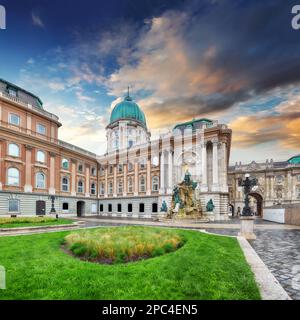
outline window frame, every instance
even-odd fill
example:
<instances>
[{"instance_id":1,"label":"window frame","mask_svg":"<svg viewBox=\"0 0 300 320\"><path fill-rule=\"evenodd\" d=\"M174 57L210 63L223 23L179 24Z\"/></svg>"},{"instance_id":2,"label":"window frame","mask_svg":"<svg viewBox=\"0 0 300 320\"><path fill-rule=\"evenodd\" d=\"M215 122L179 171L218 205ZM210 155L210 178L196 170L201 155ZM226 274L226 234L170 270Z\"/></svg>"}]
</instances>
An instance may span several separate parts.
<instances>
[{"instance_id":1,"label":"window frame","mask_svg":"<svg viewBox=\"0 0 300 320\"><path fill-rule=\"evenodd\" d=\"M84 182L80 179L79 181L78 179L77 186L77 193L84 193Z\"/></svg>"},{"instance_id":2,"label":"window frame","mask_svg":"<svg viewBox=\"0 0 300 320\"><path fill-rule=\"evenodd\" d=\"M8 199L8 213L19 213L20 211L20 200L18 199ZM17 210L10 210L10 202L14 202L17 203Z\"/></svg>"},{"instance_id":3,"label":"window frame","mask_svg":"<svg viewBox=\"0 0 300 320\"><path fill-rule=\"evenodd\" d=\"M20 185L20 170L18 168L14 167L9 167L7 170L7 185L10 186L19 187ZM17 177L10 176L10 171L13 171L11 170L16 170L15 172L19 173L18 174L17 180L18 178L18 182L17 184L15 183L10 183L9 180L11 178L15 179Z\"/></svg>"},{"instance_id":4,"label":"window frame","mask_svg":"<svg viewBox=\"0 0 300 320\"><path fill-rule=\"evenodd\" d=\"M35 187L38 189L46 189L46 175L42 172L37 172L35 175ZM43 186L41 188L38 184L38 176L43 176L44 178L43 182Z\"/></svg>"},{"instance_id":5,"label":"window frame","mask_svg":"<svg viewBox=\"0 0 300 320\"><path fill-rule=\"evenodd\" d=\"M37 150L36 153L36 161L40 163L46 163L46 154L45 152L41 150ZM39 154L43 154L43 161L39 160Z\"/></svg>"},{"instance_id":6,"label":"window frame","mask_svg":"<svg viewBox=\"0 0 300 320\"><path fill-rule=\"evenodd\" d=\"M20 115L19 115L15 113L9 113L8 121L9 119L9 124L16 126L20 126L21 122L21 118ZM13 123L12 118L14 116L18 119L18 123L17 124Z\"/></svg>"},{"instance_id":7,"label":"window frame","mask_svg":"<svg viewBox=\"0 0 300 320\"><path fill-rule=\"evenodd\" d=\"M45 125L41 123L37 123L36 126L36 132L41 135L46 135L47 131L47 129ZM44 132L42 132L38 129L43 128L44 130L45 131L41 130Z\"/></svg>"},{"instance_id":8,"label":"window frame","mask_svg":"<svg viewBox=\"0 0 300 320\"><path fill-rule=\"evenodd\" d=\"M65 176L63 176L61 180L61 191L65 192L69 192L70 182L70 181L69 177ZM67 180L67 183L63 183L64 178L65 179ZM64 190L64 186L67 186L67 190Z\"/></svg>"},{"instance_id":9,"label":"window frame","mask_svg":"<svg viewBox=\"0 0 300 320\"><path fill-rule=\"evenodd\" d=\"M20 147L17 143L11 142L13 143L8 143L8 155L12 157L19 158L21 153ZM19 155L14 155L10 153L10 147L12 146L16 146L18 151L17 154Z\"/></svg>"}]
</instances>

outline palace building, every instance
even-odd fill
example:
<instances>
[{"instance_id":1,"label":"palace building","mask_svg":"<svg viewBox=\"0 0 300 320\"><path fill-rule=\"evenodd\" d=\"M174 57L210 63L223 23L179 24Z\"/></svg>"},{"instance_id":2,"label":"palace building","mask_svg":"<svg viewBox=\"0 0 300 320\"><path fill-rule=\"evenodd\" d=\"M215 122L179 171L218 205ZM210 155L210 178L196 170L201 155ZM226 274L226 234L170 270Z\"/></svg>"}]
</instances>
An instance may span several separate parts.
<instances>
[{"instance_id":1,"label":"palace building","mask_svg":"<svg viewBox=\"0 0 300 320\"><path fill-rule=\"evenodd\" d=\"M204 212L208 201L212 199L215 206L214 211L216 219L224 219L228 211L229 195L227 173L231 142L231 131L226 125L207 119L194 119L188 122L175 125L172 131L152 141L145 115L140 107L132 99L129 94L113 108L107 128L107 152L100 156L58 139L58 131L62 124L57 116L46 111L41 100L33 94L5 80L0 80L0 215L40 215L49 214L53 206L59 215L94 215L150 218L166 212L160 212L164 201L170 209L172 198L173 188L182 181L187 170L191 173L192 179L198 183L195 191Z\"/></svg>"},{"instance_id":2,"label":"palace building","mask_svg":"<svg viewBox=\"0 0 300 320\"><path fill-rule=\"evenodd\" d=\"M252 177L257 178L258 184L257 186L253 188L250 194L250 205L257 216L262 216L262 212L265 207L292 205L300 203L300 155L296 155L285 161L280 161L266 160L266 162L260 163L253 161L248 164L236 163L235 166L230 166L228 176L229 183L230 205L232 211L235 215L242 211L243 205L244 197L241 186L239 188L239 182L243 179L245 174L248 173Z\"/></svg>"}]
</instances>

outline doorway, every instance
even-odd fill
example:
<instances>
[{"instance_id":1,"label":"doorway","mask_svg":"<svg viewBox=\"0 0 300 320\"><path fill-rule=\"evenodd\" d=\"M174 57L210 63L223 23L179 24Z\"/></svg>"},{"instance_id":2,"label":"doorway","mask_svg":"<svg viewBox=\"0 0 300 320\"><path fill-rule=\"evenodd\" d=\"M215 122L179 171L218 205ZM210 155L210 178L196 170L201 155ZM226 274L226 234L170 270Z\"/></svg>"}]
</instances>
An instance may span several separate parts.
<instances>
[{"instance_id":1,"label":"doorway","mask_svg":"<svg viewBox=\"0 0 300 320\"><path fill-rule=\"evenodd\" d=\"M253 193L255 192L249 194L249 196L253 198L251 199L250 197L250 207L253 207L251 208L254 212L256 217L257 216L262 217L263 201L263 197L258 193ZM254 201L251 201L252 200Z\"/></svg>"},{"instance_id":2,"label":"doorway","mask_svg":"<svg viewBox=\"0 0 300 320\"><path fill-rule=\"evenodd\" d=\"M79 217L83 216L85 212L84 213L85 209L85 202L83 201L78 201L77 204L77 216Z\"/></svg>"},{"instance_id":3,"label":"doorway","mask_svg":"<svg viewBox=\"0 0 300 320\"><path fill-rule=\"evenodd\" d=\"M36 201L36 215L45 215L46 213L46 202L41 200L37 200L39 201Z\"/></svg>"}]
</instances>

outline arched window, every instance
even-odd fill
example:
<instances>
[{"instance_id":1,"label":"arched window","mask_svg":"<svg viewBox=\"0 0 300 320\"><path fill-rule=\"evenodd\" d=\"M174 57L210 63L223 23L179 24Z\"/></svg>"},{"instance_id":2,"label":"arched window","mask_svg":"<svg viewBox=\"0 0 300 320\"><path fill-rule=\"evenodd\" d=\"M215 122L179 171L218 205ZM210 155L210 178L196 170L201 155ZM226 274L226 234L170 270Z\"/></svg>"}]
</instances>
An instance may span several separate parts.
<instances>
[{"instance_id":1,"label":"arched window","mask_svg":"<svg viewBox=\"0 0 300 320\"><path fill-rule=\"evenodd\" d=\"M142 175L140 178L140 192L145 192L145 177Z\"/></svg>"},{"instance_id":2,"label":"arched window","mask_svg":"<svg viewBox=\"0 0 300 320\"><path fill-rule=\"evenodd\" d=\"M18 169L14 168L10 168L8 169L7 180L7 184L13 186L19 186L20 182L20 173Z\"/></svg>"},{"instance_id":3,"label":"arched window","mask_svg":"<svg viewBox=\"0 0 300 320\"><path fill-rule=\"evenodd\" d=\"M79 193L83 193L84 192L83 183L80 179L78 182L77 192Z\"/></svg>"},{"instance_id":4,"label":"arched window","mask_svg":"<svg viewBox=\"0 0 300 320\"><path fill-rule=\"evenodd\" d=\"M68 168L69 170L69 160L64 158L63 157L61 164L62 168L67 170Z\"/></svg>"},{"instance_id":5,"label":"arched window","mask_svg":"<svg viewBox=\"0 0 300 320\"><path fill-rule=\"evenodd\" d=\"M69 178L67 177L63 177L62 179L62 183L61 188L62 186L62 191L67 192L69 191Z\"/></svg>"},{"instance_id":6,"label":"arched window","mask_svg":"<svg viewBox=\"0 0 300 320\"><path fill-rule=\"evenodd\" d=\"M10 144L9 144L8 148L8 152L9 156L18 157L20 156L20 147L16 144L12 143Z\"/></svg>"},{"instance_id":7,"label":"arched window","mask_svg":"<svg viewBox=\"0 0 300 320\"><path fill-rule=\"evenodd\" d=\"M158 176L154 176L152 179L152 191L157 192L159 189L159 180Z\"/></svg>"},{"instance_id":8,"label":"arched window","mask_svg":"<svg viewBox=\"0 0 300 320\"><path fill-rule=\"evenodd\" d=\"M94 195L96 194L96 187L95 183L91 183L91 194Z\"/></svg>"},{"instance_id":9,"label":"arched window","mask_svg":"<svg viewBox=\"0 0 300 320\"><path fill-rule=\"evenodd\" d=\"M128 172L134 171L133 170L133 165L130 161L128 164Z\"/></svg>"},{"instance_id":10,"label":"arched window","mask_svg":"<svg viewBox=\"0 0 300 320\"><path fill-rule=\"evenodd\" d=\"M141 159L140 162L140 170L144 170L146 167L146 160L145 159Z\"/></svg>"},{"instance_id":11,"label":"arched window","mask_svg":"<svg viewBox=\"0 0 300 320\"><path fill-rule=\"evenodd\" d=\"M40 172L39 171L36 175L36 188L43 189L45 189L46 185L45 187L45 174Z\"/></svg>"},{"instance_id":12,"label":"arched window","mask_svg":"<svg viewBox=\"0 0 300 320\"><path fill-rule=\"evenodd\" d=\"M39 150L38 152L37 150L37 161L43 163L45 163L45 154L44 152Z\"/></svg>"}]
</instances>

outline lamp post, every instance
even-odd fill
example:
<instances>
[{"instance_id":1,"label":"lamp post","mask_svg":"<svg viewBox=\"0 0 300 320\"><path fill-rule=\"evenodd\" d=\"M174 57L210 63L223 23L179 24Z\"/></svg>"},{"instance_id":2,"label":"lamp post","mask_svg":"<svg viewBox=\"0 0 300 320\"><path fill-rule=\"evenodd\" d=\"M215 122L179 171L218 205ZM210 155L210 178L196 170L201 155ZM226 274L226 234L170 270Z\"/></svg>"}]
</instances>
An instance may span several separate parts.
<instances>
[{"instance_id":1,"label":"lamp post","mask_svg":"<svg viewBox=\"0 0 300 320\"><path fill-rule=\"evenodd\" d=\"M244 203L245 205L242 211L242 216L253 216L254 214L251 209L249 205L250 199L249 200L249 195L250 193L252 188L257 185L257 179L255 178L250 178L250 175L248 174L245 175L245 181L244 179L241 183L242 188L243 186L244 195L245 195L244 199Z\"/></svg>"},{"instance_id":2,"label":"lamp post","mask_svg":"<svg viewBox=\"0 0 300 320\"><path fill-rule=\"evenodd\" d=\"M239 235L244 237L247 239L251 240L256 239L256 237L254 233L254 218L255 220L254 214L251 209L249 205L250 199L249 200L249 195L251 191L254 186L257 186L257 179L255 178L250 178L250 174L246 174L245 179L240 182L240 186L243 187L244 195L244 207L241 214L240 219L241 222Z\"/></svg>"},{"instance_id":3,"label":"lamp post","mask_svg":"<svg viewBox=\"0 0 300 320\"><path fill-rule=\"evenodd\" d=\"M51 199L51 207L50 214L56 214L56 216L56 220L58 217L58 213L57 215L56 212L55 207L54 203L55 203L56 196L52 195L50 196L49 197L50 201Z\"/></svg>"}]
</instances>

